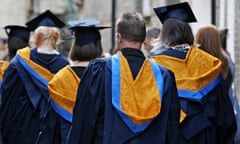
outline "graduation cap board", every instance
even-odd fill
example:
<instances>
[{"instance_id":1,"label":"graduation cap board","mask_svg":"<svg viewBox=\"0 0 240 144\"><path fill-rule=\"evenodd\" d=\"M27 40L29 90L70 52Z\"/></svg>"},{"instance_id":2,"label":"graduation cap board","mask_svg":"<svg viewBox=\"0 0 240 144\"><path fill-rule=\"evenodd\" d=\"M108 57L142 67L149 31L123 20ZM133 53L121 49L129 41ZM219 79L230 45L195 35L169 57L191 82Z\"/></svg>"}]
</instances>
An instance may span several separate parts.
<instances>
[{"instance_id":1,"label":"graduation cap board","mask_svg":"<svg viewBox=\"0 0 240 144\"><path fill-rule=\"evenodd\" d=\"M80 46L92 43L98 41L96 40L101 40L101 35L99 31L99 30L107 28L110 28L110 26L100 26L100 21L99 21L95 19L91 18L92 19L87 19L76 21L71 21L67 23L70 25L70 29L74 32L75 38L75 43Z\"/></svg>"},{"instance_id":2,"label":"graduation cap board","mask_svg":"<svg viewBox=\"0 0 240 144\"><path fill-rule=\"evenodd\" d=\"M6 33L8 37L8 38L13 37L18 37L20 38L26 42L30 41L29 40L30 35L30 31L27 27L16 25L8 25L4 27Z\"/></svg>"},{"instance_id":3,"label":"graduation cap board","mask_svg":"<svg viewBox=\"0 0 240 144\"><path fill-rule=\"evenodd\" d=\"M164 6L158 7L153 9L160 20L162 24L164 21L170 18L177 19L188 23L193 22L197 22L197 20L194 15L192 10L187 2L182 2L184 3L180 3Z\"/></svg>"},{"instance_id":4,"label":"graduation cap board","mask_svg":"<svg viewBox=\"0 0 240 144\"><path fill-rule=\"evenodd\" d=\"M37 27L41 26L56 27L61 28L65 26L64 22L63 22L55 15L49 10L46 10L46 11L42 13L36 17L26 23L26 24L31 31L35 30Z\"/></svg>"}]
</instances>

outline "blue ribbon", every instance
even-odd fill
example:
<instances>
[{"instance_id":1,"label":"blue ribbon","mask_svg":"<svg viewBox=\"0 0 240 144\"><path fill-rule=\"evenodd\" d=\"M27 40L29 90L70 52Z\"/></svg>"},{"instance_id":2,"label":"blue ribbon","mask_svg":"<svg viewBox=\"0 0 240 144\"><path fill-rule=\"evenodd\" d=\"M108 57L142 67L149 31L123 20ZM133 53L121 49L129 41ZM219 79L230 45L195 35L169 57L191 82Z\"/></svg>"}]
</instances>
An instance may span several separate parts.
<instances>
[{"instance_id":1,"label":"blue ribbon","mask_svg":"<svg viewBox=\"0 0 240 144\"><path fill-rule=\"evenodd\" d=\"M198 91L197 92L189 90L182 89L178 89L178 94L180 98L182 98L191 99L191 100L200 102L202 99L204 97L211 91L221 82L222 78L221 74L218 76L212 81L208 84Z\"/></svg>"},{"instance_id":2,"label":"blue ribbon","mask_svg":"<svg viewBox=\"0 0 240 144\"><path fill-rule=\"evenodd\" d=\"M120 103L120 55L118 52L116 55L112 56L112 103L113 105L116 109L120 116L127 125L134 133L139 132L140 132L146 129L152 121L153 120L150 120L141 124L135 124L125 113L121 108ZM163 93L163 85L164 83L163 78L158 65L154 62L150 60L150 64L151 64L158 88L160 94L160 98L162 99Z\"/></svg>"}]
</instances>

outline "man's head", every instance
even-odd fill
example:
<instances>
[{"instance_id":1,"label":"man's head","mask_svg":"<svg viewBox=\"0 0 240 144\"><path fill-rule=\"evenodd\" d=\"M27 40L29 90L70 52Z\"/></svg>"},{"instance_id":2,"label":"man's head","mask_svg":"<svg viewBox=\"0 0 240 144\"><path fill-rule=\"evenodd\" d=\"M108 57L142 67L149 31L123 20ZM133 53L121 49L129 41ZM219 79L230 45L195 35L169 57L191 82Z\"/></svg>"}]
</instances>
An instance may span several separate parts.
<instances>
[{"instance_id":1,"label":"man's head","mask_svg":"<svg viewBox=\"0 0 240 144\"><path fill-rule=\"evenodd\" d=\"M146 34L146 30L145 23L143 16L139 13L135 12L131 13L126 13L121 16L117 24L118 42L118 48L121 48L129 46L125 42L129 43L134 44L140 45L139 49L140 48L142 43L144 42Z\"/></svg>"},{"instance_id":2,"label":"man's head","mask_svg":"<svg viewBox=\"0 0 240 144\"><path fill-rule=\"evenodd\" d=\"M152 28L147 29L146 36L144 43L144 48L148 51L149 51L154 47L160 43L160 28L154 27L150 27Z\"/></svg>"}]
</instances>

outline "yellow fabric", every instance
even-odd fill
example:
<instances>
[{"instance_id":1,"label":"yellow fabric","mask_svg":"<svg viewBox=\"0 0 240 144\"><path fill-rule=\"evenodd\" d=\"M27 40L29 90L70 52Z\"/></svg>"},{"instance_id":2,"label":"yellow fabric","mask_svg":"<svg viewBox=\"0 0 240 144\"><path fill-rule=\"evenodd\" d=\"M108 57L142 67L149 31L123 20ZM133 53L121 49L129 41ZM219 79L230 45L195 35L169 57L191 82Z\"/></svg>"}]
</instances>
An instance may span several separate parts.
<instances>
[{"instance_id":1,"label":"yellow fabric","mask_svg":"<svg viewBox=\"0 0 240 144\"><path fill-rule=\"evenodd\" d=\"M129 66L127 61L122 54L121 52L120 54L120 67L121 72L120 77L121 77L120 94L120 103L121 107L126 114L132 119L135 124L140 124L150 120L157 116L160 112L161 106L160 94L156 83L150 62L145 60L135 80L134 80Z\"/></svg>"},{"instance_id":2,"label":"yellow fabric","mask_svg":"<svg viewBox=\"0 0 240 144\"><path fill-rule=\"evenodd\" d=\"M172 71L173 71L176 79L177 88L180 89L185 89L194 91L198 91L199 90L205 86L217 77L221 72L222 64L220 60L195 47L191 47L185 59L181 59L169 56L163 55L156 56L152 57L153 60L157 62L157 63L166 67ZM180 118L180 122L181 122L186 118L187 114L182 110L181 109Z\"/></svg>"},{"instance_id":3,"label":"yellow fabric","mask_svg":"<svg viewBox=\"0 0 240 144\"><path fill-rule=\"evenodd\" d=\"M17 51L17 54L27 62L32 68L46 80L49 81L51 80L54 74L53 74L50 72L45 68L37 64L30 59L30 48L28 47L21 49Z\"/></svg>"},{"instance_id":4,"label":"yellow fabric","mask_svg":"<svg viewBox=\"0 0 240 144\"><path fill-rule=\"evenodd\" d=\"M8 61L4 61L3 60L2 65L0 69L0 81L4 80L3 79L3 76L5 71L9 65L9 62Z\"/></svg>"},{"instance_id":5,"label":"yellow fabric","mask_svg":"<svg viewBox=\"0 0 240 144\"><path fill-rule=\"evenodd\" d=\"M66 66L58 72L52 79L49 83L49 86L48 86L51 98L53 99L55 103L56 103L64 109L71 113L73 112L73 107L75 103L76 99L77 91L79 83L80 85L80 80L78 76L75 73L70 66Z\"/></svg>"},{"instance_id":6,"label":"yellow fabric","mask_svg":"<svg viewBox=\"0 0 240 144\"><path fill-rule=\"evenodd\" d=\"M173 71L176 79L177 88L180 89L185 89L194 91L198 91L199 90L205 86L213 80L220 74L222 66L222 64L220 60L195 47L191 47L185 59L181 59L169 56L162 55L156 56L155 55L152 59L156 61L157 63L162 65Z\"/></svg>"},{"instance_id":7,"label":"yellow fabric","mask_svg":"<svg viewBox=\"0 0 240 144\"><path fill-rule=\"evenodd\" d=\"M180 113L180 123L185 119L187 115L186 112L184 112L181 108Z\"/></svg>"}]
</instances>

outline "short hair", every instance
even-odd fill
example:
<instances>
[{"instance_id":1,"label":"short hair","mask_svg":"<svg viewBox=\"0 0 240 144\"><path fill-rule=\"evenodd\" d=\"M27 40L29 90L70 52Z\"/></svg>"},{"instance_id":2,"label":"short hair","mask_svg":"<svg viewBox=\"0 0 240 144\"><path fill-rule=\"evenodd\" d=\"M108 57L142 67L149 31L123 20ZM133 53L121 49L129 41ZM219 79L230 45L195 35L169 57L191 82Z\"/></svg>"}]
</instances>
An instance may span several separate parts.
<instances>
[{"instance_id":1,"label":"short hair","mask_svg":"<svg viewBox=\"0 0 240 144\"><path fill-rule=\"evenodd\" d=\"M160 34L160 28L154 27L150 27L152 28L147 29L146 36L146 38L155 38L153 39L159 38Z\"/></svg>"},{"instance_id":2,"label":"short hair","mask_svg":"<svg viewBox=\"0 0 240 144\"><path fill-rule=\"evenodd\" d=\"M134 12L132 13L126 13L121 16L118 22L117 27L117 32L120 33L123 38L129 41L139 42L143 42L145 40L146 32L145 22L143 17L140 13Z\"/></svg>"},{"instance_id":3,"label":"short hair","mask_svg":"<svg viewBox=\"0 0 240 144\"><path fill-rule=\"evenodd\" d=\"M176 19L170 18L171 19L167 19L163 24L161 37L163 44L167 45L168 46L172 46L180 44L182 44L186 43L190 45L193 45L194 41L194 36L191 28L189 24L187 23Z\"/></svg>"},{"instance_id":4,"label":"short hair","mask_svg":"<svg viewBox=\"0 0 240 144\"><path fill-rule=\"evenodd\" d=\"M17 50L28 46L28 43L20 38L18 37L10 37L8 40L8 57L10 61L16 54Z\"/></svg>"},{"instance_id":5,"label":"short hair","mask_svg":"<svg viewBox=\"0 0 240 144\"><path fill-rule=\"evenodd\" d=\"M69 56L72 61L77 61L75 60L82 61L90 61L92 59L99 57L101 57L103 50L102 45L100 40L97 41L92 43L80 46L80 45L75 44L75 40L74 40L71 47L69 54Z\"/></svg>"}]
</instances>

